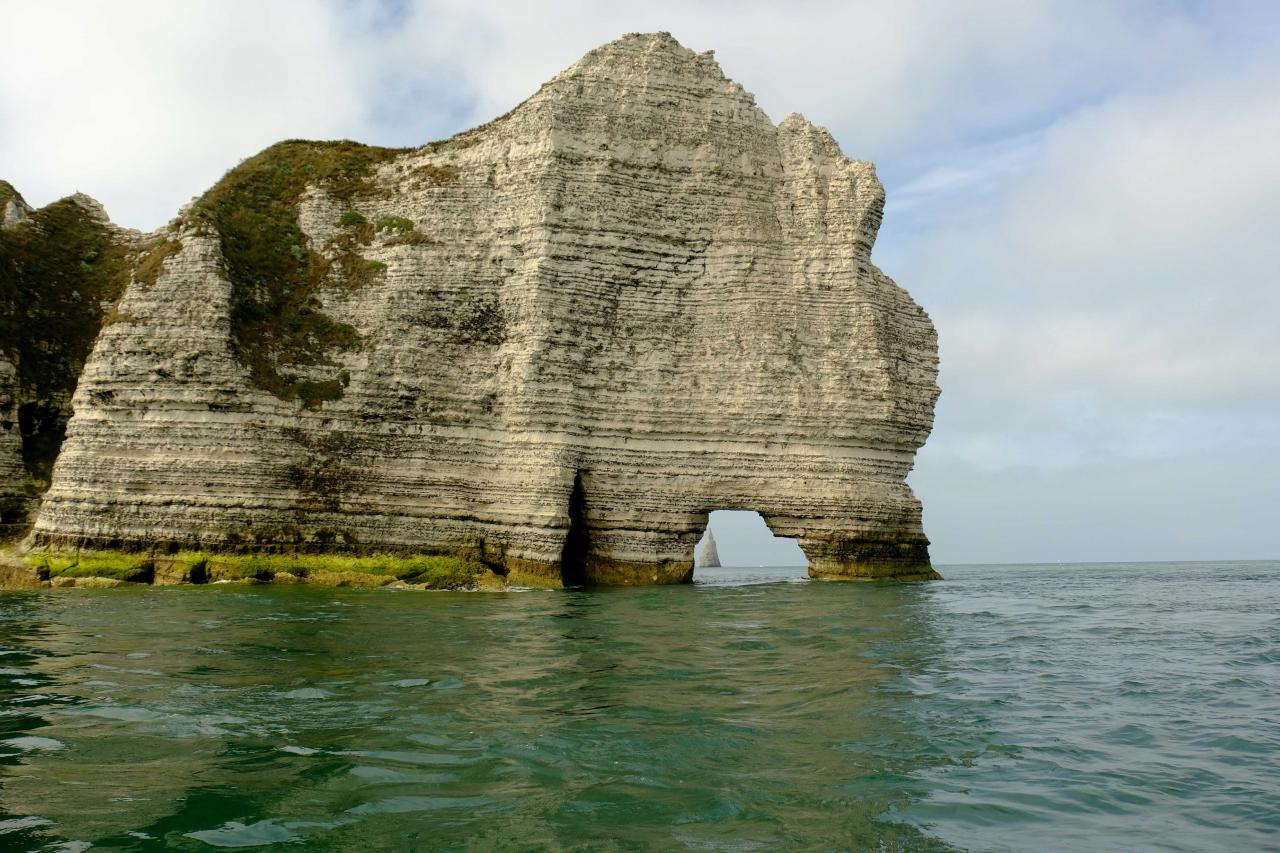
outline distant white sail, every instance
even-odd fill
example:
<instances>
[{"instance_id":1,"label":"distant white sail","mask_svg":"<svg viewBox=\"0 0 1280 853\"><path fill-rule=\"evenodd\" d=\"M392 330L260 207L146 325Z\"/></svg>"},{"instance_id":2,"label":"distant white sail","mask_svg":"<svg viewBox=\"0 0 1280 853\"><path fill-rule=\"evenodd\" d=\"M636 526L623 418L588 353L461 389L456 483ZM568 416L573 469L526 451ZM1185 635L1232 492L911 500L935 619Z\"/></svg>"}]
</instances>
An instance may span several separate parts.
<instances>
[{"instance_id":1,"label":"distant white sail","mask_svg":"<svg viewBox=\"0 0 1280 853\"><path fill-rule=\"evenodd\" d=\"M709 528L702 542L696 550L695 557L695 568L710 567L720 567L721 565L715 540Z\"/></svg>"}]
</instances>

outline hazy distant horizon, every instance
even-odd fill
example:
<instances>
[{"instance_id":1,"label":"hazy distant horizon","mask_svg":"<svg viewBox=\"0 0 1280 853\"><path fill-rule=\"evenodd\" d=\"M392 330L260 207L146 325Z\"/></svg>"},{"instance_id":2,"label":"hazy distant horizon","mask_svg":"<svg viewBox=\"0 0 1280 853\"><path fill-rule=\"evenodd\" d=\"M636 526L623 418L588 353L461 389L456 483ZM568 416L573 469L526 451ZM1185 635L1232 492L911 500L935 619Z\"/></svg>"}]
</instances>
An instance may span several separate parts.
<instances>
[{"instance_id":1,"label":"hazy distant horizon","mask_svg":"<svg viewBox=\"0 0 1280 853\"><path fill-rule=\"evenodd\" d=\"M752 511L719 511L711 513L709 526L715 536L722 567L786 567L807 565L807 559L799 545L792 539L773 536L759 513ZM1178 559L1011 560L991 561L946 561L935 558L933 562L936 567L957 566L1021 566L1146 564L1275 562L1280 559L1280 554L1271 556L1226 558L1207 556Z\"/></svg>"}]
</instances>

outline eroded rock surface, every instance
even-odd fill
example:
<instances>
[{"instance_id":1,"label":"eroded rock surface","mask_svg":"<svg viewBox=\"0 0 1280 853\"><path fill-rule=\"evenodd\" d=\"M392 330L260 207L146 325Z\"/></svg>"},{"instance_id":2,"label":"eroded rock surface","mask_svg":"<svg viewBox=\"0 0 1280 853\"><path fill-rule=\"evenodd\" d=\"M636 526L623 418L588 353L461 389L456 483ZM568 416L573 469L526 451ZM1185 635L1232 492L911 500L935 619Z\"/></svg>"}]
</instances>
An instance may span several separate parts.
<instances>
[{"instance_id":1,"label":"eroded rock surface","mask_svg":"<svg viewBox=\"0 0 1280 853\"><path fill-rule=\"evenodd\" d=\"M336 143L283 143L242 164L177 220L117 304L79 381L68 435L35 526L36 544L134 548L327 549L473 553L514 582L650 584L689 580L696 545L712 509L757 509L778 536L796 537L819 578L932 578L918 502L904 480L932 424L937 361L935 332L925 312L869 261L885 198L872 164L846 159L828 132L793 114L777 127L713 61L660 34L627 36L587 54L510 114L441 143L402 152Z\"/></svg>"},{"instance_id":2,"label":"eroded rock surface","mask_svg":"<svg viewBox=\"0 0 1280 853\"><path fill-rule=\"evenodd\" d=\"M6 181L0 179L0 229L6 229L11 228L28 218L32 210L15 188Z\"/></svg>"},{"instance_id":3,"label":"eroded rock surface","mask_svg":"<svg viewBox=\"0 0 1280 853\"><path fill-rule=\"evenodd\" d=\"M26 472L23 464L22 451L22 439L18 420L19 390L17 371L9 355L0 352L0 539L11 533L17 533L29 510L29 497Z\"/></svg>"},{"instance_id":4,"label":"eroded rock surface","mask_svg":"<svg viewBox=\"0 0 1280 853\"><path fill-rule=\"evenodd\" d=\"M99 203L79 193L34 211L9 183L0 180L0 541L18 536L26 531L41 493L46 489L71 413L71 400L78 376L94 344L100 328L129 281L134 260L146 243L141 234L112 226Z\"/></svg>"}]
</instances>

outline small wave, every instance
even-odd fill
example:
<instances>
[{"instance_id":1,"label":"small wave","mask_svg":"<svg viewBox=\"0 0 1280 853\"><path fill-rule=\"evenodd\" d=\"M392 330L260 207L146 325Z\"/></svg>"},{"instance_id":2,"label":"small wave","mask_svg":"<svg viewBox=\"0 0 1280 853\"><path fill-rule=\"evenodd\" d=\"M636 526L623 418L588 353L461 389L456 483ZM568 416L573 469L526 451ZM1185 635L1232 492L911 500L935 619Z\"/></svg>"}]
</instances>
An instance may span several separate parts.
<instances>
[{"instance_id":1,"label":"small wave","mask_svg":"<svg viewBox=\"0 0 1280 853\"><path fill-rule=\"evenodd\" d=\"M385 686L403 688L426 686L431 684L432 680L428 678L406 678L392 681L379 682L380 686Z\"/></svg>"},{"instance_id":2,"label":"small wave","mask_svg":"<svg viewBox=\"0 0 1280 853\"><path fill-rule=\"evenodd\" d=\"M51 825L52 821L45 818L34 816L23 817L4 820L0 820L0 835L3 835L30 829Z\"/></svg>"},{"instance_id":3,"label":"small wave","mask_svg":"<svg viewBox=\"0 0 1280 853\"><path fill-rule=\"evenodd\" d=\"M348 814L356 815L394 814L398 813L439 811L449 809L472 809L498 803L494 798L481 796L459 797L427 796L398 796L360 805L349 809Z\"/></svg>"},{"instance_id":4,"label":"small wave","mask_svg":"<svg viewBox=\"0 0 1280 853\"><path fill-rule=\"evenodd\" d=\"M65 744L55 739L37 736L21 736L0 740L0 744L10 746L25 751L39 751L60 750L65 748Z\"/></svg>"},{"instance_id":5,"label":"small wave","mask_svg":"<svg viewBox=\"0 0 1280 853\"><path fill-rule=\"evenodd\" d=\"M215 847L226 848L241 848L261 846L271 844L301 842L303 838L293 833L290 829L274 820L265 820L250 824L246 824L236 821L231 821L216 829L189 832L184 835Z\"/></svg>"}]
</instances>

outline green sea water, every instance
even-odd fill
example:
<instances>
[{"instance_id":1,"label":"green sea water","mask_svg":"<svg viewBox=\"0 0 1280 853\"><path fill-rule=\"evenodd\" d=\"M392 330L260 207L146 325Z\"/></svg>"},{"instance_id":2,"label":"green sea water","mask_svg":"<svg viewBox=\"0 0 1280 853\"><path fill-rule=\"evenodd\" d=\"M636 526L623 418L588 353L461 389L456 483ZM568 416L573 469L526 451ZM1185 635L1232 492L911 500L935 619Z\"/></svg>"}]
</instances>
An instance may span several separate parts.
<instances>
[{"instance_id":1,"label":"green sea water","mask_svg":"<svg viewBox=\"0 0 1280 853\"><path fill-rule=\"evenodd\" d=\"M435 593L258 586L0 593L0 849L49 851L266 849L361 850L1280 850L1280 562L943 567L946 582L906 585L808 582L796 570L700 569L695 586L621 590Z\"/></svg>"}]
</instances>

